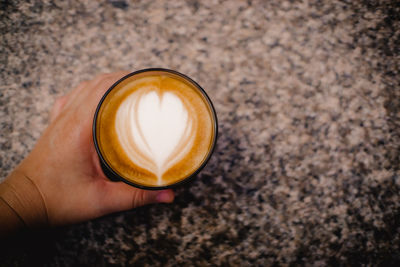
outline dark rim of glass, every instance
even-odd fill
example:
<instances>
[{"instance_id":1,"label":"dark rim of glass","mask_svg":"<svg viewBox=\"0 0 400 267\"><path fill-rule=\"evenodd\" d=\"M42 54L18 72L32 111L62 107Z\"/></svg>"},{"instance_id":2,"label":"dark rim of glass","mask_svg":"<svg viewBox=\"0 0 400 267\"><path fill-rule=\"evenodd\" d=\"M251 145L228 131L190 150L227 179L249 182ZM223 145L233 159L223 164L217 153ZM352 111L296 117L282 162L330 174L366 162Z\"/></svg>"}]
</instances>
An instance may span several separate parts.
<instances>
[{"instance_id":1,"label":"dark rim of glass","mask_svg":"<svg viewBox=\"0 0 400 267\"><path fill-rule=\"evenodd\" d=\"M189 77L177 71L169 69L161 68L147 68L130 73L120 79L111 86L106 92L101 99L95 111L92 129L92 132L94 144L101 163L114 177L107 177L111 179L115 178L132 186L143 189L152 190L160 190L164 189L173 188L189 182L203 169L211 157L215 149L218 135L218 124L216 112L214 107L209 97L203 88L199 84ZM164 186L156 186L152 187L139 184L126 179L114 171L104 158L100 150L96 135L96 127L98 114L103 103L108 94L121 82L126 79L137 74L147 72L155 72L153 71L167 72L181 77L188 81L192 84L202 93L206 100L211 110L212 115L214 120L214 137L212 142L211 147L207 156L203 162L195 172L190 175L179 182Z\"/></svg>"}]
</instances>

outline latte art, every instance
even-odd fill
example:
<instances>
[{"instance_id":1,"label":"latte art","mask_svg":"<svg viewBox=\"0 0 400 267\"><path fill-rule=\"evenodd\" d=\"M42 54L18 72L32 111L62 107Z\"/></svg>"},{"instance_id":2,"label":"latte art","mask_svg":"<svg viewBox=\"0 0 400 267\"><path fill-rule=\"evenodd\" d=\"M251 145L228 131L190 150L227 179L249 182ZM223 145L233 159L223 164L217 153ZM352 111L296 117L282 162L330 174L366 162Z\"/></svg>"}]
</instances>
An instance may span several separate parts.
<instances>
[{"instance_id":1,"label":"latte art","mask_svg":"<svg viewBox=\"0 0 400 267\"><path fill-rule=\"evenodd\" d=\"M215 143L216 133L215 114L206 96L198 86L181 75L174 72L157 69L137 73L123 79L108 92L100 103L95 119L94 135L103 170L111 178L125 181L133 185L148 188L160 188L178 183L193 175L197 170L203 166L209 157Z\"/></svg>"},{"instance_id":2,"label":"latte art","mask_svg":"<svg viewBox=\"0 0 400 267\"><path fill-rule=\"evenodd\" d=\"M194 124L194 115L190 114L178 96L171 92L166 92L161 95L155 91L143 89L132 94L123 101L117 112L115 124L116 132L122 147L124 151L131 161L137 165L157 175L158 181L158 185L162 185L162 175L170 167L184 157L192 146L195 135Z\"/></svg>"}]
</instances>

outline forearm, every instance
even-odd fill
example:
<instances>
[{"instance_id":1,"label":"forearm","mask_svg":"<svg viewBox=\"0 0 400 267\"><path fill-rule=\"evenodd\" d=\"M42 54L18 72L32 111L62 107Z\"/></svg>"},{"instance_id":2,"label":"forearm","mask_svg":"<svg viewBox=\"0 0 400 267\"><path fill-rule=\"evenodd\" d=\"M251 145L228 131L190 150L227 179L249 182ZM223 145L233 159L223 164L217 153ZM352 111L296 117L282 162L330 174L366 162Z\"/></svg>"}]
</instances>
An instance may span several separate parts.
<instances>
[{"instance_id":1,"label":"forearm","mask_svg":"<svg viewBox=\"0 0 400 267\"><path fill-rule=\"evenodd\" d=\"M37 228L47 226L48 222L46 206L41 193L31 179L17 169L3 182L0 185L0 237L9 236L24 228Z\"/></svg>"}]
</instances>

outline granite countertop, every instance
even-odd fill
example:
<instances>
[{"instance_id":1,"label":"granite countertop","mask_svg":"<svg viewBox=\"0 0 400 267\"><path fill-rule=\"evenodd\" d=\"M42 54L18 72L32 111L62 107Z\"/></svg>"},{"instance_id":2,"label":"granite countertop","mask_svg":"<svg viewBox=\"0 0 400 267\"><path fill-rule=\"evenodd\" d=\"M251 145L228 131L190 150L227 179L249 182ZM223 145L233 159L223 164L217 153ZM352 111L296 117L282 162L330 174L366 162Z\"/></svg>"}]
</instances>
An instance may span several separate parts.
<instances>
[{"instance_id":1,"label":"granite countertop","mask_svg":"<svg viewBox=\"0 0 400 267\"><path fill-rule=\"evenodd\" d=\"M218 114L220 134L216 150L210 162L192 183L177 189L175 203L149 206L54 230L36 239L20 242L18 248L0 251L0 265L59 266L165 266L214 265L237 266L302 265L395 265L400 263L400 7L396 1L190 1L44 1L1 1L0 6L0 172L1 181L27 155L47 124L49 111L56 97L63 95L80 82L101 73L124 69L132 71L148 67L163 67L175 69L190 76L205 88L214 103Z\"/></svg>"}]
</instances>

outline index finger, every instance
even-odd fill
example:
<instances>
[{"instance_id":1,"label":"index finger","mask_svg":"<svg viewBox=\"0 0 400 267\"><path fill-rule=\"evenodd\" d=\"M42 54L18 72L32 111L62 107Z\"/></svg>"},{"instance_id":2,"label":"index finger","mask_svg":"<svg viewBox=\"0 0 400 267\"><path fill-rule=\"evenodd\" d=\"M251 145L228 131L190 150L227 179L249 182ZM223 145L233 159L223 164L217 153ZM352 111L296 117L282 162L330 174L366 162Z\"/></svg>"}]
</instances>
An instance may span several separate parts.
<instances>
[{"instance_id":1,"label":"index finger","mask_svg":"<svg viewBox=\"0 0 400 267\"><path fill-rule=\"evenodd\" d=\"M120 72L116 72L107 74L102 74L97 77L93 80L88 83L90 84L86 87L85 92L86 90L84 98L89 102L86 104L97 106L97 105L101 99L101 98L112 85L120 79L130 73L131 72L125 71L118 71Z\"/></svg>"},{"instance_id":2,"label":"index finger","mask_svg":"<svg viewBox=\"0 0 400 267\"><path fill-rule=\"evenodd\" d=\"M91 110L96 107L101 98L111 85L117 81L121 78L130 73L131 72L125 71L120 71L112 73L101 74L92 80L82 82L75 88L64 96L67 97L67 101L63 109L67 109L71 108L75 109L83 106L86 107L90 107L89 110Z\"/></svg>"}]
</instances>

